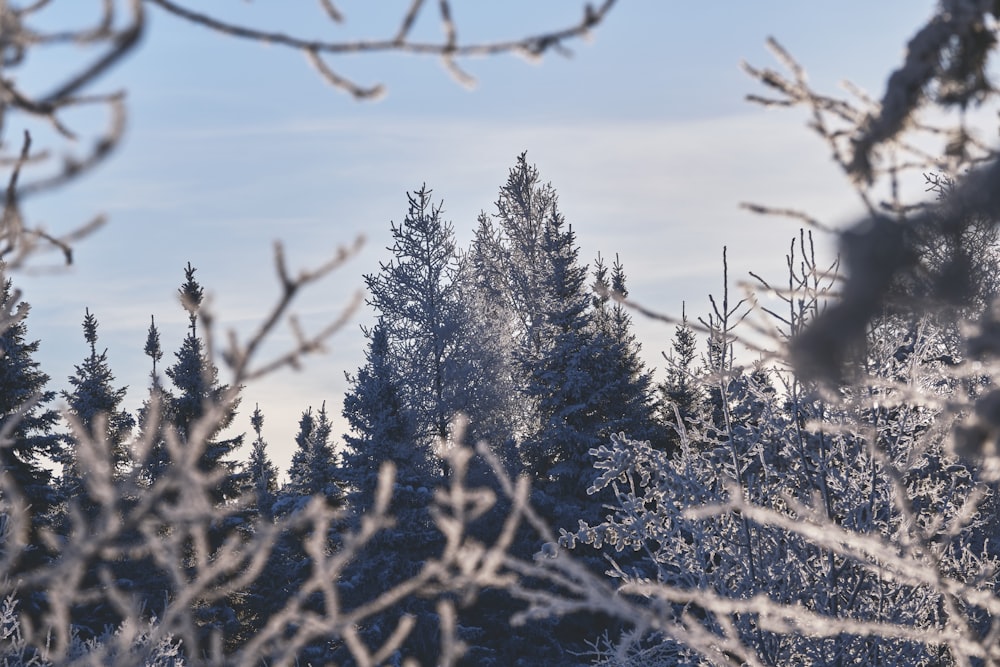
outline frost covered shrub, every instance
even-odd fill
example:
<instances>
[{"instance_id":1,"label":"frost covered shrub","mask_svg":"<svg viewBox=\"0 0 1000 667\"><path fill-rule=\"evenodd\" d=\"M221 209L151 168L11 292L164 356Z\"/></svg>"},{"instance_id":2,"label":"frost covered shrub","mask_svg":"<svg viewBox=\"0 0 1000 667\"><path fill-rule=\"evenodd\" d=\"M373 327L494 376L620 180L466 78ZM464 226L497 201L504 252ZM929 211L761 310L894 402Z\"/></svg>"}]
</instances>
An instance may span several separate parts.
<instances>
[{"instance_id":1,"label":"frost covered shrub","mask_svg":"<svg viewBox=\"0 0 1000 667\"><path fill-rule=\"evenodd\" d=\"M855 369L855 382L832 388L801 381L789 366L743 368L713 349L733 345L739 330L728 323L735 312L724 305L708 319L709 352L699 375L707 387L699 411L675 421L681 451L672 455L621 435L592 451L599 472L593 490L612 489L616 499L606 520L561 534L562 546L600 548L611 560L617 595L640 601L652 619L637 620L630 631L597 647L598 659L616 664L703 664L704 660L769 665L804 664L969 664L969 660L997 661L996 632L1000 600L996 593L999 562L996 476L953 451L966 417L960 410L992 385L980 366L965 359L954 322L928 315L912 319L887 314L869 327L862 367ZM793 336L823 312L828 284L814 282L819 273L804 237L789 257L789 288L777 293L788 312L761 308L776 335Z\"/></svg>"},{"instance_id":2,"label":"frost covered shrub","mask_svg":"<svg viewBox=\"0 0 1000 667\"><path fill-rule=\"evenodd\" d=\"M849 87L850 98L831 97L810 88L803 69L774 41L769 42L785 71L746 67L771 93L753 100L768 105L806 107L814 130L853 182L865 215L839 234L842 279L829 286L813 260L790 257L788 287L760 282L750 287L756 312L766 314L752 331L733 328L726 304L702 324L712 346L705 367L707 406L675 418L682 452L673 458L623 436L593 450L601 473L594 488L612 488L617 496L610 518L561 536L566 547L587 543L614 557L615 602L602 605L629 619L632 631L594 646L598 661L616 664L998 664L997 484L1000 479L997 372L996 230L1000 216L995 129L978 132L966 111L997 102L993 79L998 11L996 3L942 0L935 15L915 34L879 101ZM771 338L763 351L770 380L718 358L743 333L759 353L761 332ZM749 210L792 217L825 232L831 228L804 212L747 203ZM903 198L901 184L919 180L921 171L937 197L930 202ZM927 110L956 113L932 124L924 117ZM782 311L764 302L768 293L784 304ZM538 608L558 608L552 600Z\"/></svg>"}]
</instances>

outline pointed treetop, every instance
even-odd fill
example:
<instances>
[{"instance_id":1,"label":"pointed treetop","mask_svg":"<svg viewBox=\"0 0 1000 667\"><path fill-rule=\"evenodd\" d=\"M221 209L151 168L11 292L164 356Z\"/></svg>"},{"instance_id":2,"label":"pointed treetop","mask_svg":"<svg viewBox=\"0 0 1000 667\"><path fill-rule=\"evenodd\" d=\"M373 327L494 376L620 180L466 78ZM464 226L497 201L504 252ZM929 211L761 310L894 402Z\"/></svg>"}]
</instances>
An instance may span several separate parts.
<instances>
[{"instance_id":1,"label":"pointed treetop","mask_svg":"<svg viewBox=\"0 0 1000 667\"><path fill-rule=\"evenodd\" d=\"M153 362L153 375L155 378L156 372L156 364L162 357L162 350L158 331L155 324L155 317L151 315L151 323L147 333L147 337L144 349L145 354L151 358Z\"/></svg>"},{"instance_id":2,"label":"pointed treetop","mask_svg":"<svg viewBox=\"0 0 1000 667\"><path fill-rule=\"evenodd\" d=\"M259 404L255 404L255 409L251 416L251 424L258 439L262 438L261 437L262 426L265 418L259 408Z\"/></svg>"},{"instance_id":3,"label":"pointed treetop","mask_svg":"<svg viewBox=\"0 0 1000 667\"><path fill-rule=\"evenodd\" d=\"M612 267L611 286L612 290L624 297L628 297L628 291L625 284L626 280L623 264L620 261L619 256L616 252L615 261Z\"/></svg>"},{"instance_id":4,"label":"pointed treetop","mask_svg":"<svg viewBox=\"0 0 1000 667\"><path fill-rule=\"evenodd\" d=\"M529 165L526 158L527 151L522 151L517 158L517 164L509 170L509 175L518 175L526 181L531 182L537 180L538 172L536 165Z\"/></svg>"},{"instance_id":5,"label":"pointed treetop","mask_svg":"<svg viewBox=\"0 0 1000 667\"><path fill-rule=\"evenodd\" d=\"M592 289L594 293L593 300L593 305L597 308L601 308L606 304L609 299L609 290L612 288L608 281L608 273L607 268L599 251L593 268L594 282Z\"/></svg>"},{"instance_id":6,"label":"pointed treetop","mask_svg":"<svg viewBox=\"0 0 1000 667\"><path fill-rule=\"evenodd\" d=\"M295 438L296 443L301 450L307 450L309 444L308 440L314 429L314 420L311 405L302 414L299 425L299 430Z\"/></svg>"},{"instance_id":7,"label":"pointed treetop","mask_svg":"<svg viewBox=\"0 0 1000 667\"><path fill-rule=\"evenodd\" d=\"M85 317L83 321L83 327L86 341L90 344L92 356L96 356L97 326L97 322L96 317L89 312L89 308L85 308Z\"/></svg>"},{"instance_id":8,"label":"pointed treetop","mask_svg":"<svg viewBox=\"0 0 1000 667\"><path fill-rule=\"evenodd\" d=\"M185 282L178 291L182 305L189 314L190 324L193 336L196 332L196 321L197 315L204 297L202 286L195 280L194 275L196 270L188 261L185 271Z\"/></svg>"}]
</instances>

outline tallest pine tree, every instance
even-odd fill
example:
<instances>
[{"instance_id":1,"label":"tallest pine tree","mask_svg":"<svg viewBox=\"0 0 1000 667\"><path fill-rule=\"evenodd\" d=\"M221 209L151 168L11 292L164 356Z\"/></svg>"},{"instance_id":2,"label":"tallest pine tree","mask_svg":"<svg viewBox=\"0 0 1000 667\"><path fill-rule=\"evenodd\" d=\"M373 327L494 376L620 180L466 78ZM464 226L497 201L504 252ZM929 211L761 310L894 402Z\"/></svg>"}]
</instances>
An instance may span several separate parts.
<instances>
[{"instance_id":1,"label":"tallest pine tree","mask_svg":"<svg viewBox=\"0 0 1000 667\"><path fill-rule=\"evenodd\" d=\"M215 551L229 539L241 539L242 518L238 514L238 506L231 503L244 492L247 477L229 457L242 443L243 435L220 439L219 434L233 422L238 401L229 387L218 382L218 370L205 353L204 344L198 333L198 319L205 291L195 278L195 270L189 262L185 269L185 281L179 290L180 301L188 314L188 330L173 364L164 371L171 381L174 391L164 393L165 413L176 432L182 447L196 448L198 469L213 480L208 492L216 508L208 529L208 553L201 556L211 560L215 558ZM210 643L217 637L235 637L240 629L233 595L220 598L194 601L203 641ZM210 412L221 407L221 416ZM208 424L201 423L207 418L213 420Z\"/></svg>"},{"instance_id":2,"label":"tallest pine tree","mask_svg":"<svg viewBox=\"0 0 1000 667\"><path fill-rule=\"evenodd\" d=\"M241 481L234 463L227 457L242 444L243 435L227 439L216 439L219 433L230 425L239 401L229 396L229 387L218 383L218 370L205 354L204 345L197 332L198 316L204 296L203 288L195 278L196 269L189 263L185 269L185 282L178 291L182 305L188 313L188 330L180 349L176 352L174 364L165 371L176 390L167 395L168 408L166 412L183 443L204 448L198 461L202 472L211 473L224 472L213 494L217 503L239 496ZM209 407L228 402L223 418L214 427L204 443L191 441L197 424L206 414Z\"/></svg>"}]
</instances>

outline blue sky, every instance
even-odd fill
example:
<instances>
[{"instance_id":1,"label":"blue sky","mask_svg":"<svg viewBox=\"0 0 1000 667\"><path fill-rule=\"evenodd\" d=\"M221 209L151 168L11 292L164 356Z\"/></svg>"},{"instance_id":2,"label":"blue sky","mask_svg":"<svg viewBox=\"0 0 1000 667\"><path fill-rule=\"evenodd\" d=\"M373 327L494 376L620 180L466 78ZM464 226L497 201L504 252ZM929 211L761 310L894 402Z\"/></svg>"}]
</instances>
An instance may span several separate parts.
<instances>
[{"instance_id":1,"label":"blue sky","mask_svg":"<svg viewBox=\"0 0 1000 667\"><path fill-rule=\"evenodd\" d=\"M764 39L774 35L807 69L816 88L833 92L845 78L876 94L903 54L905 43L934 7L930 0L842 0L837 3L622 0L588 42L576 42L571 60L552 54L536 65L513 56L463 62L479 83L472 92L456 84L434 59L405 56L349 56L330 64L361 84L383 82L389 90L385 100L359 103L325 85L299 54L214 35L150 8L150 29L140 50L94 89L128 89L129 127L124 145L106 166L62 191L28 202L27 214L53 231L65 230L101 211L109 214L111 224L77 248L77 265L67 272L16 277L33 309L28 322L30 334L43 340L39 358L58 389L87 351L79 329L85 306L94 311L118 381L129 385L133 408L144 397L148 364L141 352L150 315L155 313L168 355L181 343L185 315L174 298L188 260L197 267L221 326L247 332L278 295L270 257L273 240L284 240L291 265L313 265L361 233L368 239L361 254L336 275L304 294L297 308L307 326L326 322L388 255L389 224L406 214L406 192L426 183L441 200L462 244L469 240L479 211L488 212L517 155L523 150L560 194L561 208L577 233L583 261L621 254L634 298L657 310L677 314L685 300L692 316L705 311L708 293L721 289L721 246L729 245L730 277L743 280L748 270L780 278L785 248L798 228L791 222L758 218L738 209L741 200L801 208L830 223L846 222L856 208L848 183L829 163L825 146L806 129L804 113L760 110L742 99L760 88L739 69L740 60L772 67ZM364 341L358 326L371 316L364 310L303 373L284 372L246 389L240 424L249 431L248 415L256 401L266 413L265 434L276 462L286 468L299 413L324 401L339 416L346 372L362 364ZM232 3L231 19L321 37L390 35L406 2L341 2L349 23L339 28L326 25L317 3L258 3ZM573 21L580 2L455 2L455 21L468 36L513 36ZM81 56L72 49L60 49L40 59L26 72L42 83ZM636 323L650 365L668 345L673 329L649 322ZM432 20L418 30L436 30Z\"/></svg>"}]
</instances>

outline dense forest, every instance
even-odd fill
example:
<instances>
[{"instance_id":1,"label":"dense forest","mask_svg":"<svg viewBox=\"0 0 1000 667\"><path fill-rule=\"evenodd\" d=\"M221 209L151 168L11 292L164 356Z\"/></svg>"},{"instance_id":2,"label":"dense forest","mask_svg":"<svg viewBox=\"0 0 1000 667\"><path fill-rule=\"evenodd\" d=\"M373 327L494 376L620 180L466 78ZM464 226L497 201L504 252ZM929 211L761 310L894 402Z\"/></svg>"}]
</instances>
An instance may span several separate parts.
<instances>
[{"instance_id":1,"label":"dense forest","mask_svg":"<svg viewBox=\"0 0 1000 667\"><path fill-rule=\"evenodd\" d=\"M221 384L204 335L203 288L189 263L177 295L189 326L176 352L166 354L153 317L144 342L150 365L144 405L135 415L121 409L127 390L116 385L107 350L99 347L97 315L84 306L82 360L60 390L33 358L41 343L30 336L28 310L7 278L2 295L4 312L20 314L0 340L3 450L5 604L3 653L6 664L119 661L152 664L373 664L414 659L419 664L700 664L719 655L738 664L951 664L958 656L986 654L996 624L995 575L999 564L996 479L959 448L983 429L946 405L957 397L985 395L993 380L969 366L960 323L982 318L997 295L996 272L983 272L962 308L917 317L886 311L871 324L849 382L807 381L751 341L769 325L765 339L793 339L826 310L838 265L818 266L811 232L791 240L780 290L755 274L761 301L731 299L724 257L721 294L708 315L678 322L659 383L640 359L621 261L582 263L572 227L560 212L557 192L521 153L501 187L492 212L479 217L471 246L461 249L429 187L410 193L387 260L363 280L377 321L367 329L365 364L348 375L351 387L341 409L351 431L333 433L330 405L303 406L292 462L282 485L261 433L266 406L240 406L240 388ZM956 245L925 253L928 276L958 252L995 267L1000 259L996 230L975 223ZM945 200L953 185L936 177L929 182Z\"/></svg>"},{"instance_id":2,"label":"dense forest","mask_svg":"<svg viewBox=\"0 0 1000 667\"><path fill-rule=\"evenodd\" d=\"M388 509L396 525L384 525L346 562L337 582L339 605L351 611L415 576L445 546L446 535L435 527L433 492L455 474L448 450L482 440L508 473L533 479L532 503L549 524L564 527L601 520L601 504L613 497L588 490L595 478L590 450L624 432L665 452L677 452L677 438L664 419L673 400L691 415L701 402L690 340L669 382L658 388L639 358L629 313L612 295L627 295L623 265L597 258L590 270L580 260L573 230L560 213L557 194L522 153L499 192L495 214L480 217L471 248L457 248L452 228L426 186L410 194L403 222L392 226L391 258L365 280L377 323L363 331L368 341L365 364L354 372L341 410L352 430L342 437L331 430L330 405L304 406L290 468L282 485L261 433L266 405L241 410L239 389L221 386L198 325L205 291L189 263L177 295L190 323L177 351L166 354L153 316L144 342L150 365L147 399L137 415L121 410L127 390L116 385L107 350L99 348L97 313L83 311L83 359L60 391L36 362L27 316L3 333L4 425L15 444L3 451L9 494L28 510L8 531L25 530L24 551L4 554L17 590L8 600L11 616L36 627L52 613L67 614L74 642L98 642L130 616L120 606L125 599L148 622L169 617L195 573L197 557L209 565L233 544L254 544L260 535L270 535L269 551L249 583L234 585L241 572L229 571L191 601L198 656L218 642L226 655L239 654L292 603L321 616L329 602L306 585L314 575L311 548L335 558L374 509L380 472L388 462L395 470ZM582 653L606 629L597 618L498 632L525 603L499 591L485 590L482 601L463 605L459 635L473 661L512 665L530 644L533 659L558 664L570 648ZM431 665L437 658L437 611L431 602L415 598L359 624L359 634L368 645L383 645L402 610L411 615L416 627L398 651ZM79 587L56 601L47 585L31 584L33 571L59 567L63 546L76 535L106 533L74 569ZM301 658L316 664L346 661L350 649L333 636L318 635L301 648ZM195 473L204 483L197 534L177 535L177 515L191 510L184 476ZM502 502L469 526L480 540L496 542L507 507ZM543 545L537 535L521 529L508 548L529 560ZM504 493L480 456L468 473L498 497ZM330 512L330 525L319 535L300 525L319 506ZM5 310L27 312L8 279L2 296ZM212 410L220 411L209 432L199 431ZM67 407L61 416L54 408L60 398ZM170 551L180 562L160 562Z\"/></svg>"}]
</instances>

